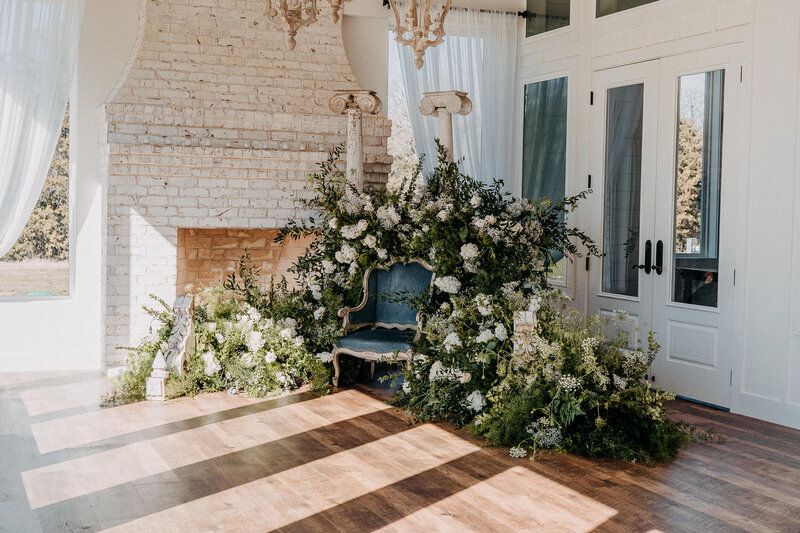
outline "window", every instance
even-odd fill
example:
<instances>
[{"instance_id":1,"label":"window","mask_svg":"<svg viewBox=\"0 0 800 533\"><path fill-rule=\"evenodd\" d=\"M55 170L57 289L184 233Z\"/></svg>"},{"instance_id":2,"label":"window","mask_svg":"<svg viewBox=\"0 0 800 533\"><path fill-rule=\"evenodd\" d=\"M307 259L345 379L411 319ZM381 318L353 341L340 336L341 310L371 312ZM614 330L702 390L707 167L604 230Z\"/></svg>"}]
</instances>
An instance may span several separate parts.
<instances>
[{"instance_id":1,"label":"window","mask_svg":"<svg viewBox=\"0 0 800 533\"><path fill-rule=\"evenodd\" d=\"M570 0L527 0L526 9L530 15L527 19L526 24L526 38L570 25Z\"/></svg>"},{"instance_id":2,"label":"window","mask_svg":"<svg viewBox=\"0 0 800 533\"><path fill-rule=\"evenodd\" d=\"M724 70L702 73L681 76L679 80L679 104L677 112L677 136L675 190L675 244L673 301L716 308L718 287L720 198L721 174Z\"/></svg>"},{"instance_id":3,"label":"window","mask_svg":"<svg viewBox=\"0 0 800 533\"><path fill-rule=\"evenodd\" d=\"M523 197L535 200L545 197L557 202L565 197L568 81L568 77L564 77L525 85L523 148L523 160L522 193ZM553 255L554 266L551 277L563 277L563 256L560 252Z\"/></svg>"},{"instance_id":4,"label":"window","mask_svg":"<svg viewBox=\"0 0 800 533\"><path fill-rule=\"evenodd\" d=\"M596 17L600 17L648 4L657 1L655 0L596 0Z\"/></svg>"},{"instance_id":5,"label":"window","mask_svg":"<svg viewBox=\"0 0 800 533\"><path fill-rule=\"evenodd\" d=\"M63 296L69 293L69 108L63 120L61 132L44 186L37 203L20 237L10 251L0 261L0 296Z\"/></svg>"}]
</instances>

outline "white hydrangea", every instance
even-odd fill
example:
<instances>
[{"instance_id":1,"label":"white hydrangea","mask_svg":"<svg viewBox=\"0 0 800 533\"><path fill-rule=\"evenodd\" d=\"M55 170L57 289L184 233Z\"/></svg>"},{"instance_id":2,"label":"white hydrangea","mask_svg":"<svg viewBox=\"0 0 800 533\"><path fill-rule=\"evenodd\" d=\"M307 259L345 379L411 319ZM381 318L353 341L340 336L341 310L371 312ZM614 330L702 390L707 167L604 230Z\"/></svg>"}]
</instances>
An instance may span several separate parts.
<instances>
[{"instance_id":1,"label":"white hydrangea","mask_svg":"<svg viewBox=\"0 0 800 533\"><path fill-rule=\"evenodd\" d=\"M496 217L490 214L485 216L483 220L484 220L485 225L490 225L488 226L494 225L497 221Z\"/></svg>"},{"instance_id":2,"label":"white hydrangea","mask_svg":"<svg viewBox=\"0 0 800 533\"><path fill-rule=\"evenodd\" d=\"M275 353L271 351L267 351L264 356L264 359L267 364L272 363L276 361L277 357Z\"/></svg>"},{"instance_id":3,"label":"white hydrangea","mask_svg":"<svg viewBox=\"0 0 800 533\"><path fill-rule=\"evenodd\" d=\"M388 257L388 251L382 248L378 248L376 251L379 258L383 260L387 259Z\"/></svg>"},{"instance_id":4,"label":"white hydrangea","mask_svg":"<svg viewBox=\"0 0 800 533\"><path fill-rule=\"evenodd\" d=\"M449 353L455 348L462 346L462 343L457 333L452 331L444 340L444 346L447 352Z\"/></svg>"},{"instance_id":5,"label":"white hydrangea","mask_svg":"<svg viewBox=\"0 0 800 533\"><path fill-rule=\"evenodd\" d=\"M354 262L358 257L358 251L353 247L345 242L340 250L335 253L335 258L339 263L348 264Z\"/></svg>"},{"instance_id":6,"label":"white hydrangea","mask_svg":"<svg viewBox=\"0 0 800 533\"><path fill-rule=\"evenodd\" d=\"M363 240L364 244L370 248L375 248L377 244L377 238L373 235L367 235Z\"/></svg>"},{"instance_id":7,"label":"white hydrangea","mask_svg":"<svg viewBox=\"0 0 800 533\"><path fill-rule=\"evenodd\" d=\"M480 334L476 338L477 343L487 343L493 339L495 335L490 329L485 329L480 332Z\"/></svg>"},{"instance_id":8,"label":"white hydrangea","mask_svg":"<svg viewBox=\"0 0 800 533\"><path fill-rule=\"evenodd\" d=\"M383 227L387 229L391 229L395 226L400 223L401 218L394 206L388 205L390 206L381 206L377 211L376 216Z\"/></svg>"},{"instance_id":9,"label":"white hydrangea","mask_svg":"<svg viewBox=\"0 0 800 533\"><path fill-rule=\"evenodd\" d=\"M449 211L445 209L441 209L436 215L439 220L443 222L447 220L449 215Z\"/></svg>"},{"instance_id":10,"label":"white hydrangea","mask_svg":"<svg viewBox=\"0 0 800 533\"><path fill-rule=\"evenodd\" d=\"M322 260L322 265L323 271L327 274L331 274L336 271L336 267L335 263L327 259Z\"/></svg>"},{"instance_id":11,"label":"white hydrangea","mask_svg":"<svg viewBox=\"0 0 800 533\"><path fill-rule=\"evenodd\" d=\"M508 337L507 329L505 327L502 323L498 323L495 328L494 333L496 337L499 341L505 341Z\"/></svg>"},{"instance_id":12,"label":"white hydrangea","mask_svg":"<svg viewBox=\"0 0 800 533\"><path fill-rule=\"evenodd\" d=\"M481 204L481 200L479 196L475 195L470 199L470 205L474 208L478 208Z\"/></svg>"},{"instance_id":13,"label":"white hydrangea","mask_svg":"<svg viewBox=\"0 0 800 533\"><path fill-rule=\"evenodd\" d=\"M466 400L469 408L474 412L478 412L482 411L486 404L485 399L483 395L480 390L475 390L467 396Z\"/></svg>"},{"instance_id":14,"label":"white hydrangea","mask_svg":"<svg viewBox=\"0 0 800 533\"><path fill-rule=\"evenodd\" d=\"M476 305L479 312L482 316L490 316L493 310L492 306L491 299L488 295L482 294L478 294L475 298Z\"/></svg>"},{"instance_id":15,"label":"white hydrangea","mask_svg":"<svg viewBox=\"0 0 800 533\"><path fill-rule=\"evenodd\" d=\"M454 294L458 293L461 287L460 281L456 278L452 276L444 276L446 277L436 278L435 285L442 291L450 294Z\"/></svg>"},{"instance_id":16,"label":"white hydrangea","mask_svg":"<svg viewBox=\"0 0 800 533\"><path fill-rule=\"evenodd\" d=\"M221 333L217 332L214 336L217 341L219 344L223 344L225 342L225 338Z\"/></svg>"},{"instance_id":17,"label":"white hydrangea","mask_svg":"<svg viewBox=\"0 0 800 533\"><path fill-rule=\"evenodd\" d=\"M316 356L318 360L324 363L328 363L332 361L333 359L333 354L330 352L320 352L316 354Z\"/></svg>"},{"instance_id":18,"label":"white hydrangea","mask_svg":"<svg viewBox=\"0 0 800 533\"><path fill-rule=\"evenodd\" d=\"M248 352L241 357L241 361L242 365L246 368L253 368L257 363L257 358L255 354Z\"/></svg>"},{"instance_id":19,"label":"white hydrangea","mask_svg":"<svg viewBox=\"0 0 800 533\"><path fill-rule=\"evenodd\" d=\"M478 257L479 253L478 247L473 243L468 243L461 246L460 253L461 257L466 261L474 259Z\"/></svg>"},{"instance_id":20,"label":"white hydrangea","mask_svg":"<svg viewBox=\"0 0 800 533\"><path fill-rule=\"evenodd\" d=\"M318 307L313 313L314 319L316 320L320 320L324 315L326 311L326 307Z\"/></svg>"},{"instance_id":21,"label":"white hydrangea","mask_svg":"<svg viewBox=\"0 0 800 533\"><path fill-rule=\"evenodd\" d=\"M265 340L262 332L258 331L252 331L247 334L246 340L246 344L250 352L254 353L259 351L265 344Z\"/></svg>"},{"instance_id":22,"label":"white hydrangea","mask_svg":"<svg viewBox=\"0 0 800 533\"><path fill-rule=\"evenodd\" d=\"M320 300L322 297L322 290L319 284L315 283L311 283L309 286L309 289L312 293L312 297L316 300Z\"/></svg>"},{"instance_id":23,"label":"white hydrangea","mask_svg":"<svg viewBox=\"0 0 800 533\"><path fill-rule=\"evenodd\" d=\"M290 340L294 338L295 336L295 332L294 328L287 328L289 327L281 329L280 333L279 333L282 338L286 340Z\"/></svg>"},{"instance_id":24,"label":"white hydrangea","mask_svg":"<svg viewBox=\"0 0 800 533\"><path fill-rule=\"evenodd\" d=\"M356 262L352 262L349 267L348 272L351 277L355 276L358 270L358 265Z\"/></svg>"},{"instance_id":25,"label":"white hydrangea","mask_svg":"<svg viewBox=\"0 0 800 533\"><path fill-rule=\"evenodd\" d=\"M216 374L221 371L221 366L218 360L217 360L213 351L209 351L203 354L204 368L204 373L208 376L212 376Z\"/></svg>"},{"instance_id":26,"label":"white hydrangea","mask_svg":"<svg viewBox=\"0 0 800 533\"><path fill-rule=\"evenodd\" d=\"M343 237L347 239L354 240L360 238L361 236L368 227L368 222L364 219L360 219L356 224L352 225L343 226L340 230Z\"/></svg>"},{"instance_id":27,"label":"white hydrangea","mask_svg":"<svg viewBox=\"0 0 800 533\"><path fill-rule=\"evenodd\" d=\"M207 331L213 333L217 328L217 323L213 322L208 322L206 325L206 327Z\"/></svg>"}]
</instances>

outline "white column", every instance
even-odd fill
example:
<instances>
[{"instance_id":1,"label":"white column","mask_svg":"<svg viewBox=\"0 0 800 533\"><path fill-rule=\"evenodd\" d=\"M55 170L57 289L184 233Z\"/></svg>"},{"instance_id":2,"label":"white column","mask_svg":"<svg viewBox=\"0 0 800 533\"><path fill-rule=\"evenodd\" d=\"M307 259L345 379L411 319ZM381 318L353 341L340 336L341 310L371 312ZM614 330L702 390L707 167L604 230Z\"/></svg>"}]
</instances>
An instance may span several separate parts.
<instances>
[{"instance_id":1,"label":"white column","mask_svg":"<svg viewBox=\"0 0 800 533\"><path fill-rule=\"evenodd\" d=\"M347 179L353 183L358 191L362 191L364 186L364 169L362 123L362 113L373 115L379 113L382 107L382 102L374 91L366 90L352 90L350 91L337 91L330 101L329 106L334 112L347 115Z\"/></svg>"},{"instance_id":2,"label":"white column","mask_svg":"<svg viewBox=\"0 0 800 533\"><path fill-rule=\"evenodd\" d=\"M452 163L454 147L452 120L453 114L468 115L472 109L472 103L466 92L458 91L442 91L438 92L426 92L419 104L420 112L425 116L438 116L438 139L446 151L446 160Z\"/></svg>"}]
</instances>

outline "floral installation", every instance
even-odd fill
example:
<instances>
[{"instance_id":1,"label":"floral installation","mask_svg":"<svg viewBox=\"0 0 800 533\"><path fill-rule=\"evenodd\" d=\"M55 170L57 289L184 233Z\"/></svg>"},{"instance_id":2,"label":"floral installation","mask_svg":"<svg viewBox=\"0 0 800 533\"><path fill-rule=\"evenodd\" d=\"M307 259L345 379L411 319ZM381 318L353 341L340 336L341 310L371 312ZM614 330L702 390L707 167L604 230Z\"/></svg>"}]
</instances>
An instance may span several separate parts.
<instances>
[{"instance_id":1,"label":"floral installation","mask_svg":"<svg viewBox=\"0 0 800 533\"><path fill-rule=\"evenodd\" d=\"M592 456L609 456L647 462L669 458L693 438L693 427L668 420L662 402L671 397L649 386L644 376L658 348L651 338L646 347L630 346L626 337L606 339L604 320L567 310L562 293L548 286L547 277L554 252L573 258L583 253L598 255L600 251L585 234L566 225L567 215L589 191L559 201L518 199L503 193L501 181L486 184L465 175L440 152L439 162L432 175L390 181L385 188L357 191L338 168L341 150L336 150L310 179L312 219L291 224L280 232L276 241L312 236L312 243L291 269L300 286L291 290L285 282L261 290L258 273L244 259L222 287L198 293L196 347L180 393L227 389L261 396L290 390L304 383L324 389L329 378L333 344L343 330L337 311L360 301L364 271L413 257L430 263L436 274L431 297L413 299L423 318L411 366L396 377L403 382L392 402L406 408L416 421L449 420L487 438L490 443L510 446L512 457L525 457L540 450L561 450ZM156 334L133 352L152 358L169 331L169 317L156 314L162 324ZM538 321L527 339L513 332L516 313L534 314ZM125 391L143 384L146 363L132 362ZM342 384L347 382L347 364L356 370L361 361L343 356ZM381 295L404 300L408 295Z\"/></svg>"}]
</instances>

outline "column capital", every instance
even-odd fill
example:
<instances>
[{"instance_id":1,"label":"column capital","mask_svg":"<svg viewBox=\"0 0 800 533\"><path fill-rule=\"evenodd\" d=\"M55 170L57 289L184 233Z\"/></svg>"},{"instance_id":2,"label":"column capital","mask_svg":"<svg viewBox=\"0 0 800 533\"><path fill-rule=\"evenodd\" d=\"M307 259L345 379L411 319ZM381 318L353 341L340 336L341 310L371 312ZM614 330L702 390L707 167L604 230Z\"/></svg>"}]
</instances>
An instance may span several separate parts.
<instances>
[{"instance_id":1,"label":"column capital","mask_svg":"<svg viewBox=\"0 0 800 533\"><path fill-rule=\"evenodd\" d=\"M452 115L456 114L467 115L472 111L472 103L466 92L460 91L440 91L438 92L426 92L420 102L419 107L421 113L426 116L439 116L439 110L443 110Z\"/></svg>"},{"instance_id":2,"label":"column capital","mask_svg":"<svg viewBox=\"0 0 800 533\"><path fill-rule=\"evenodd\" d=\"M374 91L370 90L346 90L344 91L336 91L334 95L329 102L329 106L332 111L339 114L347 114L349 111L354 110L367 114L372 115L378 114L382 108L382 101Z\"/></svg>"}]
</instances>

